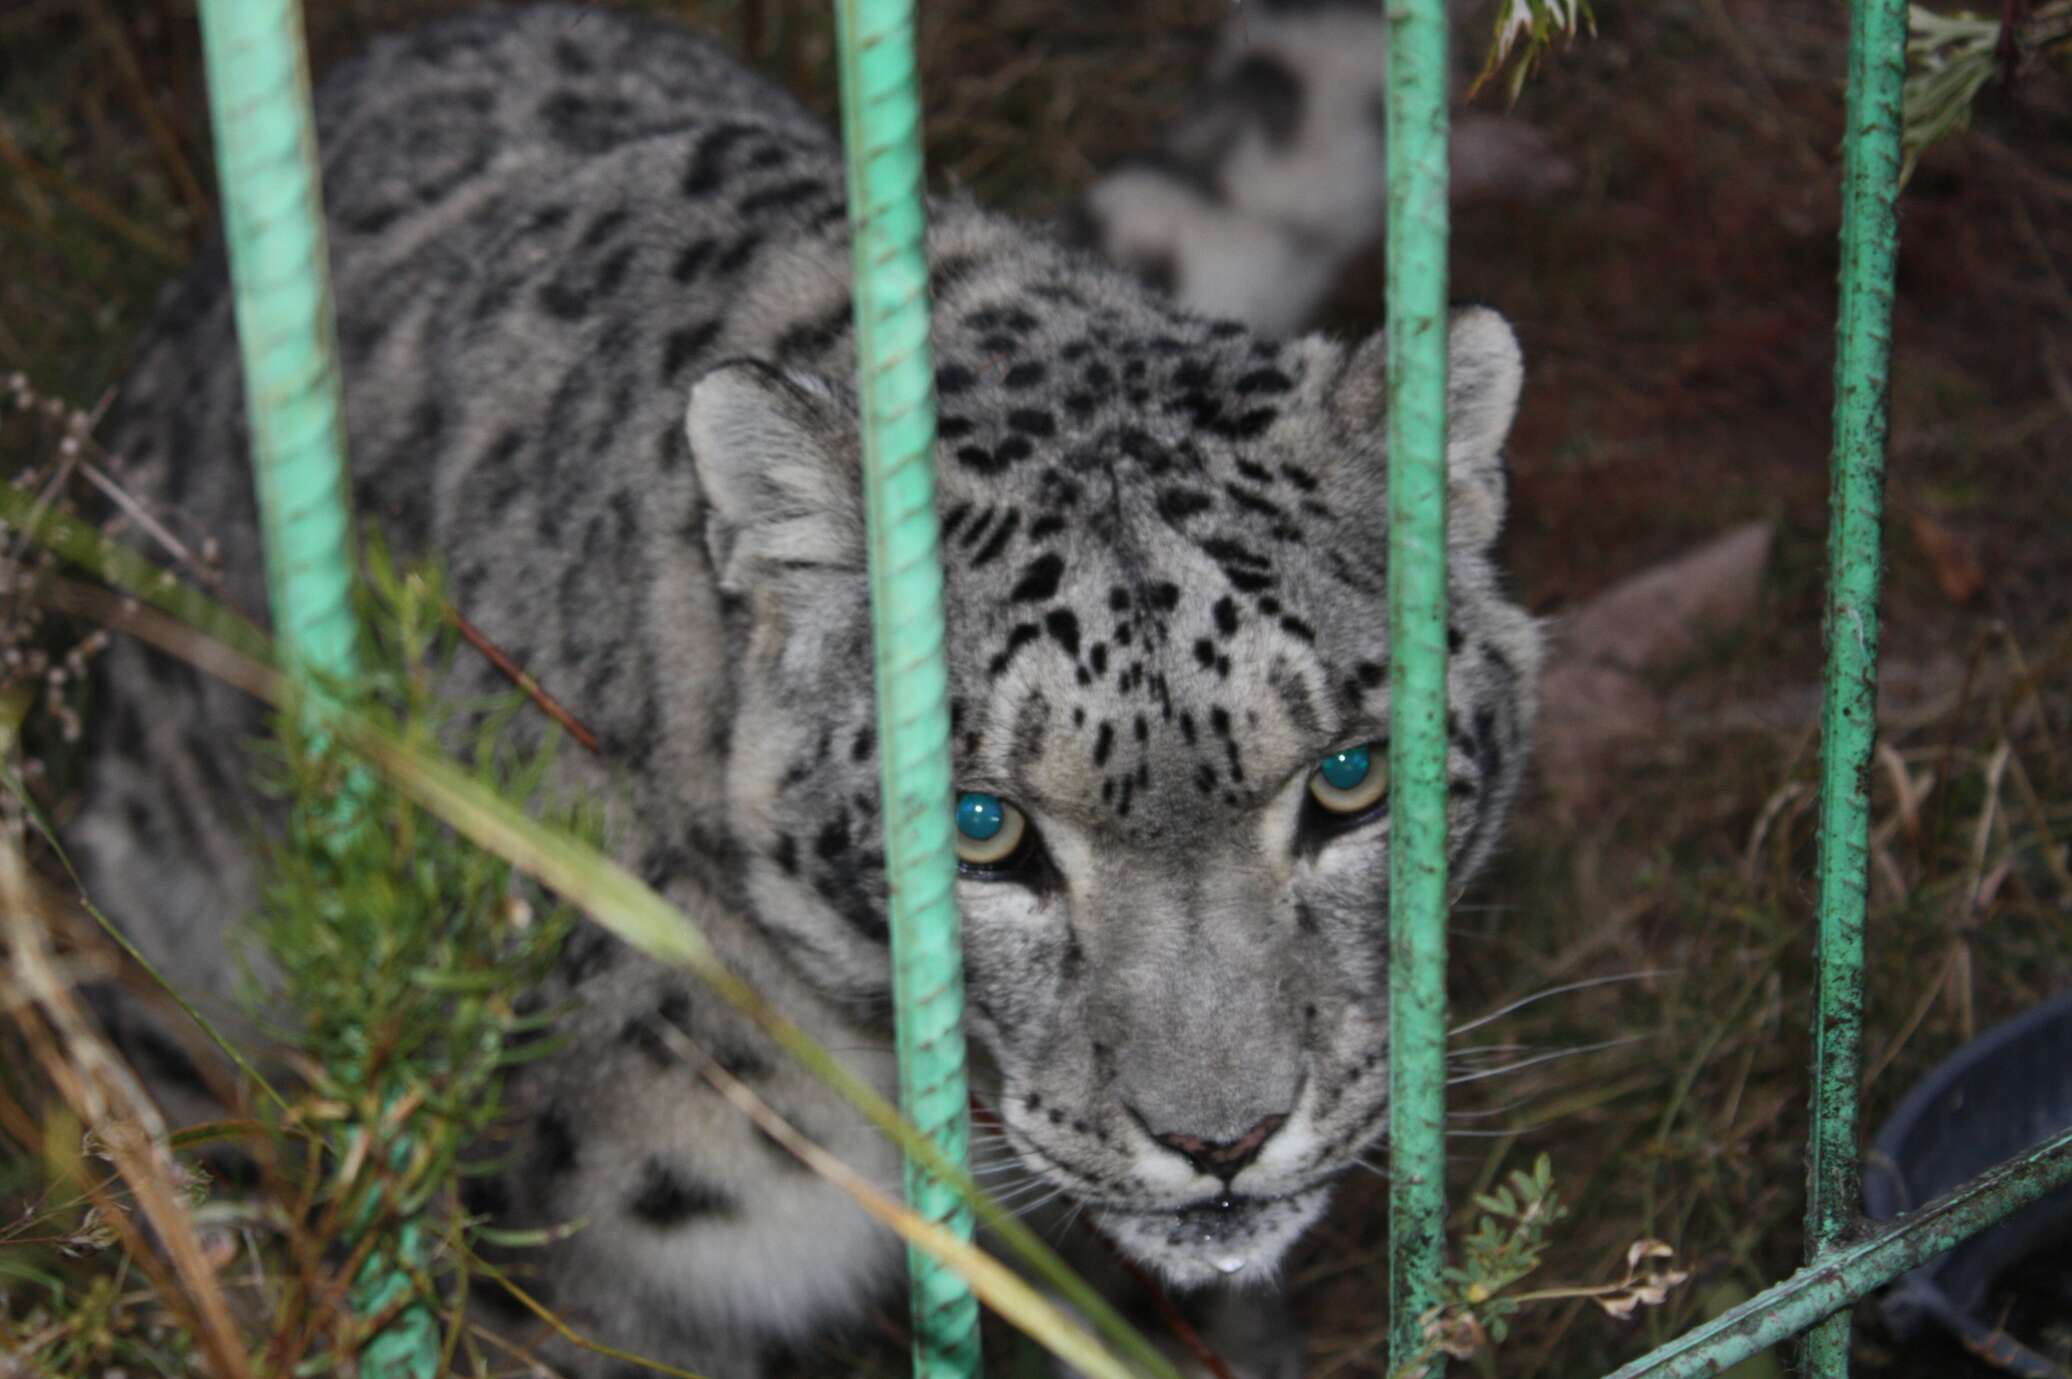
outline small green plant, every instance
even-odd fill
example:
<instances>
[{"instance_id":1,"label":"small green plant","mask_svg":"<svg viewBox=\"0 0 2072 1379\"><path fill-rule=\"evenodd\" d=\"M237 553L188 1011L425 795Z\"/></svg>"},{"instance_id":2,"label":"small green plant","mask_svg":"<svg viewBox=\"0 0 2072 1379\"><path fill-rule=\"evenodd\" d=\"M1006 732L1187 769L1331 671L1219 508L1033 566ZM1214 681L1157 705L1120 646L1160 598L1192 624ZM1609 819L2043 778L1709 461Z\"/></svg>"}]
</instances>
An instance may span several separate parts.
<instances>
[{"instance_id":1,"label":"small green plant","mask_svg":"<svg viewBox=\"0 0 2072 1379\"><path fill-rule=\"evenodd\" d=\"M339 1343L352 1350L385 1323L430 1333L427 1291L422 1219L462 1173L461 1155L499 1118L502 1071L551 1047L540 1035L551 1014L521 1012L517 997L542 981L576 916L501 859L470 844L379 778L323 729L323 718L291 708L281 713L268 773L286 808L285 827L268 851L267 880L250 936L271 980L253 988L255 1004L294 1012L273 1031L304 1071L307 1095L293 1113L296 1122L319 1129L334 1151L319 1197L327 1225L354 1248L354 1312L368 1324ZM363 665L350 702L368 722L407 746L429 752L451 745L471 707L477 724L465 749L478 778L592 842L599 830L582 811L553 809L544 799L554 743L526 751L509 729L526 702L513 693L481 705L454 704L444 693L458 642L439 573L431 567L400 571L378 541L364 557ZM317 693L343 699L343 687L320 686Z\"/></svg>"},{"instance_id":2,"label":"small green plant","mask_svg":"<svg viewBox=\"0 0 2072 1379\"><path fill-rule=\"evenodd\" d=\"M1485 1375L1495 1376L1494 1350L1509 1337L1511 1317L1530 1305L1587 1297L1612 1316L1627 1317L1640 1307L1660 1304L1689 1274L1673 1267L1673 1248L1657 1240L1641 1240L1628 1249L1624 1277L1602 1285L1556 1286L1523 1292L1510 1291L1539 1267L1554 1228L1568 1215L1555 1190L1550 1156L1542 1153L1529 1171L1515 1170L1493 1191L1479 1194L1472 1200L1481 1213L1472 1231L1459 1242L1459 1263L1442 1269L1439 1302L1421 1318L1426 1343L1420 1354L1396 1369L1393 1379L1416 1379L1439 1354L1475 1362Z\"/></svg>"},{"instance_id":3,"label":"small green plant","mask_svg":"<svg viewBox=\"0 0 2072 1379\"><path fill-rule=\"evenodd\" d=\"M169 1278L140 1226L160 1227L136 1168L143 1162L178 1189L174 1206L197 1234L203 1287L227 1300L214 1356L274 1373L345 1370L384 1332L415 1325L451 1363L466 1336L453 1324L469 1282L475 1224L457 1206L465 1154L499 1119L502 1072L549 1050L550 1011L527 1013L520 996L541 982L576 916L502 858L477 848L365 766L311 714L290 703L260 753L263 787L280 805L259 909L241 933L253 999L276 1046L238 1093L251 1106L226 1120L171 1136L140 1098L118 1115L99 1103L73 1104L114 1055L82 1026L70 991L20 975L33 947L18 935L0 988L36 994L16 1002L15 1031L34 1056L0 1081L1 1193L29 1210L0 1231L0 1352L21 1356L25 1374L186 1374L199 1331L191 1278ZM516 692L473 705L447 696L457 639L435 568L399 569L378 542L367 549L361 613L364 670L348 698L338 685L318 689L396 741L420 750L463 748L476 780L567 833L595 840L594 811L553 806L546 785L555 742L513 726L528 705ZM227 1140L257 1168L257 1191L212 1199L191 1151ZM142 1147L126 1160L99 1146L127 1135ZM27 802L18 788L8 798L18 819Z\"/></svg>"},{"instance_id":4,"label":"small green plant","mask_svg":"<svg viewBox=\"0 0 2072 1379\"><path fill-rule=\"evenodd\" d=\"M1908 74L1904 86L1903 183L1912 173L1922 152L1937 142L1968 129L1978 93L1996 73L2011 80L2030 62L2045 61L2072 73L2072 0L2045 0L2008 34L2001 19L1965 12L1944 15L1917 4L1909 8Z\"/></svg>"},{"instance_id":5,"label":"small green plant","mask_svg":"<svg viewBox=\"0 0 2072 1379\"><path fill-rule=\"evenodd\" d=\"M1528 78L1536 71L1557 40L1567 43L1586 30L1593 38L1596 32L1595 15L1588 0L1505 0L1497 12L1490 48L1468 94L1471 101L1489 81L1502 72L1507 101L1515 102Z\"/></svg>"},{"instance_id":6,"label":"small green plant","mask_svg":"<svg viewBox=\"0 0 2072 1379\"><path fill-rule=\"evenodd\" d=\"M1491 1343L1502 1343L1508 1332L1507 1318L1522 1304L1505 1291L1537 1269L1550 1232L1567 1214L1554 1191L1550 1156L1541 1153L1530 1173L1514 1169L1507 1184L1475 1197L1475 1205L1483 1212L1474 1229L1461 1243L1462 1263L1442 1270L1442 1304L1462 1316L1474 1317L1477 1330L1486 1332Z\"/></svg>"},{"instance_id":7,"label":"small green plant","mask_svg":"<svg viewBox=\"0 0 2072 1379\"><path fill-rule=\"evenodd\" d=\"M351 1105L372 1095L422 1097L443 1145L476 1133L495 1117L497 1075L517 1057L536 1057L542 1046L525 1041L548 1017L514 1014L513 998L542 979L576 915L520 876L510 864L467 843L384 783L312 720L291 710L282 714L267 765L269 787L287 806L283 835L267 849L268 879L249 934L277 979L277 993L254 988L254 1002L296 1012L275 1034L306 1059L315 1093ZM526 705L515 693L481 706L456 705L441 696L456 646L439 573L429 568L398 571L377 543L367 556L366 664L353 702L367 720L414 748L436 752L472 707L479 716L468 751L475 773L509 799L542 806L554 744L527 751L507 728ZM548 821L593 839L599 829L591 812L546 807Z\"/></svg>"}]
</instances>

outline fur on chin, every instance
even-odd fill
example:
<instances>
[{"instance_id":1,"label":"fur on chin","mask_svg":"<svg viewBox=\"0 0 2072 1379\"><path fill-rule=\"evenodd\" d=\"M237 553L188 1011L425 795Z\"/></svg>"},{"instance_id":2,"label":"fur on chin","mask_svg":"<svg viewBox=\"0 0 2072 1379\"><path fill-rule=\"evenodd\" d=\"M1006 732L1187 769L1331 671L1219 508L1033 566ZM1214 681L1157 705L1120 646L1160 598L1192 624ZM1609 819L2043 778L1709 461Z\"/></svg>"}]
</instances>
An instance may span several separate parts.
<instances>
[{"instance_id":1,"label":"fur on chin","mask_svg":"<svg viewBox=\"0 0 2072 1379\"><path fill-rule=\"evenodd\" d=\"M1100 1230L1121 1252L1172 1288L1190 1290L1213 1285L1263 1286L1276 1280L1287 1251L1322 1214L1330 1199L1331 1187L1326 1184L1285 1198L1241 1200L1228 1208L1207 1205L1166 1212L1099 1211L1095 1219Z\"/></svg>"}]
</instances>

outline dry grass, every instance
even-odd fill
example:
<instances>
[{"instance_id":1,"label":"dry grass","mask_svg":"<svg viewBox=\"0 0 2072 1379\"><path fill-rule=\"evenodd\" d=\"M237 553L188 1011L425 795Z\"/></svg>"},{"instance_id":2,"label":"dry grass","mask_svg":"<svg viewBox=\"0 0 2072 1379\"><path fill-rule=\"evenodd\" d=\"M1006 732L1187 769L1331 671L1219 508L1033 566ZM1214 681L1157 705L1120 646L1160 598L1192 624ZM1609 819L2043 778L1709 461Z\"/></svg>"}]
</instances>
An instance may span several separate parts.
<instances>
[{"instance_id":1,"label":"dry grass","mask_svg":"<svg viewBox=\"0 0 2072 1379\"><path fill-rule=\"evenodd\" d=\"M1545 1150L1572 1208L1544 1272L1563 1283L1604 1280L1637 1236L1669 1239L1698 1279L1632 1324L1577 1303L1526 1312L1500 1363L1514 1374L1591 1375L1787 1272L1798 1250L1809 1021L1816 696L1843 26L1838 5L1603 0L1600 37L1552 64L1519 107L1583 173L1576 189L1553 204L1477 206L1456 219L1455 295L1496 304L1518 323L1532 371L1518 434L1510 555L1526 599L1553 617L1619 578L1747 518L1774 518L1781 534L1758 617L1662 680L1673 710L1666 732L1600 763L1573 818L1536 795L1521 810L1509 852L1455 920L1454 1008L1472 1017L1549 986L1629 976L1541 1001L1462 1037L1499 1062L1616 1039L1635 1041L1459 1087L1456 1196ZM1973 1032L2072 981L2072 755L2072 343L2072 100L2046 79L2012 95L1990 93L1975 138L1926 157L1904 203L1889 504L1885 745L1877 768L1866 1123L1874 1126L1915 1077ZM0 362L89 412L112 382L153 291L206 232L211 184L190 7L179 0L18 0L0 13ZM924 11L930 150L936 172L993 204L1046 215L1116 153L1151 142L1227 12L1220 0L1134 0L1098 7L947 0ZM1385 1185L1360 1177L1290 1268L1317 1372L1380 1375ZM646 8L688 12L828 111L830 36L821 5L656 3ZM319 65L373 32L446 0L338 0L312 8ZM1964 1373L1976 1363L1953 1349L1894 1344L1864 1307L1857 1361L1875 1374ZM54 470L59 430L8 417L0 404L0 466ZM1328 319L1346 333L1378 323L1381 279L1377 255L1355 266ZM896 1350L862 1343L803 1358L801 1370L900 1374ZM1978 562L1979 588L1960 600L1943 537Z\"/></svg>"}]
</instances>

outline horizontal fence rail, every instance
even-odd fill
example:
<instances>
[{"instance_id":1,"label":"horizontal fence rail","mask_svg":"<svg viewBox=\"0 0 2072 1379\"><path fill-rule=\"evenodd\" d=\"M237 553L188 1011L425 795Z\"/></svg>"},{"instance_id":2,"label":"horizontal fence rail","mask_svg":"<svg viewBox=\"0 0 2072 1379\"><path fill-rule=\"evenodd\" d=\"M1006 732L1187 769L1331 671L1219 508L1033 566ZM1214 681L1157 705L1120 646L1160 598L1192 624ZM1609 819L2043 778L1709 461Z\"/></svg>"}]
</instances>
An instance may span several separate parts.
<instances>
[{"instance_id":1,"label":"horizontal fence rail","mask_svg":"<svg viewBox=\"0 0 2072 1379\"><path fill-rule=\"evenodd\" d=\"M1985 1229L2072 1179L2072 1130L2067 1130L2020 1157L1904 1216L1879 1222L1863 1237L1825 1251L1793 1276L1614 1372L1608 1379L1695 1379L1717 1373L1832 1316L1847 1321L1850 1304Z\"/></svg>"}]
</instances>

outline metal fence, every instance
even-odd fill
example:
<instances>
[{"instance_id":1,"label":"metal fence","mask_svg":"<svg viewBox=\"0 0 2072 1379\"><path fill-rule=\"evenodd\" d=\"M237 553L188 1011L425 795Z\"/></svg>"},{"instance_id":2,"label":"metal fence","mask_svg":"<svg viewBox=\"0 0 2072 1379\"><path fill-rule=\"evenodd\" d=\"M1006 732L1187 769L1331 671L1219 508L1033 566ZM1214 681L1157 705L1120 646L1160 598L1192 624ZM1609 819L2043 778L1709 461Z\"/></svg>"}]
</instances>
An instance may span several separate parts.
<instances>
[{"instance_id":1,"label":"metal fence","mask_svg":"<svg viewBox=\"0 0 2072 1379\"><path fill-rule=\"evenodd\" d=\"M1807 1372L1830 1379L1847 1374L1849 1304L2072 1176L2072 1131L1906 1217L1868 1227L1858 1213L1859 1085L1868 809L1865 773L1874 737L1880 524L1906 25L1906 0L1853 0L1848 80L1820 820L1819 979L1805 1267L1745 1304L1622 1368L1615 1377L1709 1374L1803 1332ZM933 498L934 411L913 0L837 0L871 560L899 1048L905 1110L956 1164L968 1140L938 535ZM1389 0L1389 628L1391 676L1392 1171L1391 1366L1430 1364L1420 1322L1434 1301L1444 1245L1446 491L1447 33L1443 0ZM299 0L204 0L206 53L276 627L290 655L331 672L351 671L349 512ZM917 1375L960 1376L977 1373L977 1307L965 1285L918 1250L912 1260ZM427 1313L406 1312L365 1358L370 1373L429 1376L437 1362ZM969 1237L970 1213L955 1193L910 1164L907 1189L918 1210ZM373 1269L366 1296L377 1300L408 1259Z\"/></svg>"}]
</instances>

